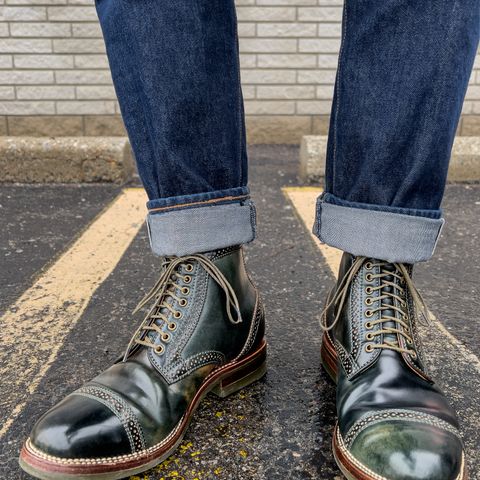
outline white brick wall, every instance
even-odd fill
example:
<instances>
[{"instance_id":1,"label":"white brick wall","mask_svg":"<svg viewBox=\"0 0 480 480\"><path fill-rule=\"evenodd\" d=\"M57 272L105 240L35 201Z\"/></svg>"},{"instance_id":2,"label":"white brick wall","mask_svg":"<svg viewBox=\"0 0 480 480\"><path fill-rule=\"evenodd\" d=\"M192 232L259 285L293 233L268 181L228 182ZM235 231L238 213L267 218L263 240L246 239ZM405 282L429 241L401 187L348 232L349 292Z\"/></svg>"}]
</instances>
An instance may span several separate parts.
<instances>
[{"instance_id":1,"label":"white brick wall","mask_svg":"<svg viewBox=\"0 0 480 480\"><path fill-rule=\"evenodd\" d=\"M111 115L119 113L104 51L104 47L92 0L0 0L0 116L73 115ZM325 116L329 114L341 31L342 0L237 0L242 68L246 109L248 116L283 116L306 117ZM463 113L480 115L480 56L476 63Z\"/></svg>"}]
</instances>

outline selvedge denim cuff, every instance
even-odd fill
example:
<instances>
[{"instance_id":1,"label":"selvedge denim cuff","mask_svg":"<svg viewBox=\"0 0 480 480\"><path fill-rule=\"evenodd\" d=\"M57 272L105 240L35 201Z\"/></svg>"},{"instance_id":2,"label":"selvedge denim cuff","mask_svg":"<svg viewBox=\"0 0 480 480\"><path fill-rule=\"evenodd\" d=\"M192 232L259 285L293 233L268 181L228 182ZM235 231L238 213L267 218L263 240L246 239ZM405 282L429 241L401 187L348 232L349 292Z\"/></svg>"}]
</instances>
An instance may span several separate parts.
<instances>
[{"instance_id":1,"label":"selvedge denim cuff","mask_svg":"<svg viewBox=\"0 0 480 480\"><path fill-rule=\"evenodd\" d=\"M151 247L154 254L160 256L179 256L209 251L250 242L256 237L256 210L245 189L240 192L231 190L231 192L223 191L188 196L188 201L173 206L171 199L151 201L147 204L151 208L147 218L147 225ZM160 207L161 202L166 205Z\"/></svg>"},{"instance_id":2,"label":"selvedge denim cuff","mask_svg":"<svg viewBox=\"0 0 480 480\"><path fill-rule=\"evenodd\" d=\"M444 223L444 218L431 218L442 212L431 212L433 215L420 215L403 213L398 212L407 209L399 209L374 205L370 208L365 204L355 206L339 199L330 194L322 194L317 201L316 218L312 232L323 242L330 246L340 249L356 256L364 256L399 263L415 263L429 260L433 254Z\"/></svg>"}]
</instances>

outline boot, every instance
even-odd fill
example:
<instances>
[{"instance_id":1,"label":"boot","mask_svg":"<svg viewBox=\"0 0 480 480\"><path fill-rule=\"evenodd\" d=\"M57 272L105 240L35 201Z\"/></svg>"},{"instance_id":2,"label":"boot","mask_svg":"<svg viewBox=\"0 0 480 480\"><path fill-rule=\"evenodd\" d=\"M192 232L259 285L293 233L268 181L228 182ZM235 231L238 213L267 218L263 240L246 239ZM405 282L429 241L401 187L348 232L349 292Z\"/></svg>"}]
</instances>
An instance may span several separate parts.
<instances>
[{"instance_id":1,"label":"boot","mask_svg":"<svg viewBox=\"0 0 480 480\"><path fill-rule=\"evenodd\" d=\"M160 463L173 453L181 441L199 403L210 392L224 398L261 378L266 370L266 345L264 337L264 312L257 292L246 271L242 247L232 247L211 253L167 258L164 263L160 279L137 308L152 302L150 310L134 335L123 356L111 367L67 397L41 417L23 447L20 457L20 465L26 472L40 479L118 479L139 473Z\"/></svg>"},{"instance_id":2,"label":"boot","mask_svg":"<svg viewBox=\"0 0 480 480\"><path fill-rule=\"evenodd\" d=\"M341 263L338 283L330 295L322 319L322 325L325 330L322 347L322 362L327 371L337 383L337 406L338 420L334 431L333 448L336 462L349 480L462 480L467 478L463 443L460 436L458 420L444 395L427 373L417 329L418 319L429 319L429 313L411 278L412 266L353 256L345 252Z\"/></svg>"}]
</instances>

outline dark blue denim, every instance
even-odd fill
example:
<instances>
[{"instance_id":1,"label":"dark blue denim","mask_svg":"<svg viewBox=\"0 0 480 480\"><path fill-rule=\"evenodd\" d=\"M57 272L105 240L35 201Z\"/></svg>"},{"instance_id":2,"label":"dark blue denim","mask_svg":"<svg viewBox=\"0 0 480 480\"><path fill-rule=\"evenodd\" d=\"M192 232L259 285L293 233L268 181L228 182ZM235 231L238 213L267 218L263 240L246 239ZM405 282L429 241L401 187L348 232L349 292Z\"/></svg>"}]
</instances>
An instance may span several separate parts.
<instances>
[{"instance_id":1,"label":"dark blue denim","mask_svg":"<svg viewBox=\"0 0 480 480\"><path fill-rule=\"evenodd\" d=\"M314 231L326 243L354 254L412 263L428 259L432 254L443 225L440 208L454 135L478 43L479 29L479 0L345 0L343 35L333 104L327 157L326 194L319 199ZM255 235L255 209L249 197L243 103L241 91L236 18L234 0L95 0L104 35L113 78L122 112L141 176L149 197L148 225L154 252L160 255L191 253L251 241Z\"/></svg>"},{"instance_id":2,"label":"dark blue denim","mask_svg":"<svg viewBox=\"0 0 480 480\"><path fill-rule=\"evenodd\" d=\"M153 206L172 204L172 198L227 190L247 186L247 159L242 95L241 91L236 18L234 0L97 0L96 5L104 36L113 79L123 117L137 162L139 173Z\"/></svg>"},{"instance_id":3,"label":"dark blue denim","mask_svg":"<svg viewBox=\"0 0 480 480\"><path fill-rule=\"evenodd\" d=\"M480 19L480 0L346 0L344 6L343 37L330 125L326 174L326 191L341 201L382 206L383 210L397 212L399 207L406 213L433 218L441 216L440 209L453 141L478 43Z\"/></svg>"},{"instance_id":4,"label":"dark blue denim","mask_svg":"<svg viewBox=\"0 0 480 480\"><path fill-rule=\"evenodd\" d=\"M345 0L341 46L328 141L326 173L326 191L318 200L314 232L323 242L352 254L378 258L394 262L413 263L428 260L433 254L444 223L440 206L444 191L452 146L479 39L480 13L480 0Z\"/></svg>"}]
</instances>

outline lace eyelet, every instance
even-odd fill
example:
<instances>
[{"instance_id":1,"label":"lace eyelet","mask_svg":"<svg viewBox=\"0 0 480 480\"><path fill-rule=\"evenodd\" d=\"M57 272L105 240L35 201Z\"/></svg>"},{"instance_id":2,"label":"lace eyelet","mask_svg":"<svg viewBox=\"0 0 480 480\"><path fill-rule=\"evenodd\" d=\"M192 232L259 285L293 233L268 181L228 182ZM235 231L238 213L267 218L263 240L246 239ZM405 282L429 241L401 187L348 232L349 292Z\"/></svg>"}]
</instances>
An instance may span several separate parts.
<instances>
[{"instance_id":1,"label":"lace eyelet","mask_svg":"<svg viewBox=\"0 0 480 480\"><path fill-rule=\"evenodd\" d=\"M373 299L369 297L365 298L365 303L368 307L369 306L373 304Z\"/></svg>"},{"instance_id":2,"label":"lace eyelet","mask_svg":"<svg viewBox=\"0 0 480 480\"><path fill-rule=\"evenodd\" d=\"M163 345L156 345L154 348L155 353L158 355L163 355L165 349Z\"/></svg>"},{"instance_id":3,"label":"lace eyelet","mask_svg":"<svg viewBox=\"0 0 480 480\"><path fill-rule=\"evenodd\" d=\"M405 308L407 304L406 303L403 299L400 303L401 307Z\"/></svg>"},{"instance_id":4,"label":"lace eyelet","mask_svg":"<svg viewBox=\"0 0 480 480\"><path fill-rule=\"evenodd\" d=\"M181 318L183 314L181 313L183 312L175 311L173 314L174 318L179 319Z\"/></svg>"},{"instance_id":5,"label":"lace eyelet","mask_svg":"<svg viewBox=\"0 0 480 480\"><path fill-rule=\"evenodd\" d=\"M414 360L417 360L418 356L416 352L412 350L412 351L409 352L411 356Z\"/></svg>"},{"instance_id":6,"label":"lace eyelet","mask_svg":"<svg viewBox=\"0 0 480 480\"><path fill-rule=\"evenodd\" d=\"M365 328L369 330L371 330L373 328L373 324L370 322L366 322L365 324Z\"/></svg>"},{"instance_id":7,"label":"lace eyelet","mask_svg":"<svg viewBox=\"0 0 480 480\"><path fill-rule=\"evenodd\" d=\"M369 286L368 285L365 289L365 293L368 295L371 295L373 292L373 287Z\"/></svg>"},{"instance_id":8,"label":"lace eyelet","mask_svg":"<svg viewBox=\"0 0 480 480\"><path fill-rule=\"evenodd\" d=\"M186 275L184 278L184 283L188 284L192 281L192 277L190 275Z\"/></svg>"},{"instance_id":9,"label":"lace eyelet","mask_svg":"<svg viewBox=\"0 0 480 480\"><path fill-rule=\"evenodd\" d=\"M188 287L182 287L181 291L183 295L189 295L190 292L190 288Z\"/></svg>"},{"instance_id":10,"label":"lace eyelet","mask_svg":"<svg viewBox=\"0 0 480 480\"><path fill-rule=\"evenodd\" d=\"M185 268L187 272L192 272L194 268L192 264L187 264Z\"/></svg>"},{"instance_id":11,"label":"lace eyelet","mask_svg":"<svg viewBox=\"0 0 480 480\"><path fill-rule=\"evenodd\" d=\"M366 334L365 338L370 341L374 339L373 333L370 332Z\"/></svg>"},{"instance_id":12,"label":"lace eyelet","mask_svg":"<svg viewBox=\"0 0 480 480\"><path fill-rule=\"evenodd\" d=\"M172 336L168 333L163 333L161 337L163 342L168 343L170 341L171 337Z\"/></svg>"},{"instance_id":13,"label":"lace eyelet","mask_svg":"<svg viewBox=\"0 0 480 480\"><path fill-rule=\"evenodd\" d=\"M369 353L373 352L374 348L372 344L366 344L365 346L365 350L368 354Z\"/></svg>"},{"instance_id":14,"label":"lace eyelet","mask_svg":"<svg viewBox=\"0 0 480 480\"><path fill-rule=\"evenodd\" d=\"M402 315L402 320L407 321L408 320L408 316L405 314Z\"/></svg>"},{"instance_id":15,"label":"lace eyelet","mask_svg":"<svg viewBox=\"0 0 480 480\"><path fill-rule=\"evenodd\" d=\"M366 262L365 264L365 268L366 270L370 270L374 267L373 266L372 262Z\"/></svg>"},{"instance_id":16,"label":"lace eyelet","mask_svg":"<svg viewBox=\"0 0 480 480\"><path fill-rule=\"evenodd\" d=\"M179 301L179 305L183 307L185 307L188 303L188 301L186 299L182 298Z\"/></svg>"},{"instance_id":17,"label":"lace eyelet","mask_svg":"<svg viewBox=\"0 0 480 480\"><path fill-rule=\"evenodd\" d=\"M170 323L169 323L167 328L171 331L175 331L177 327L176 323L172 322Z\"/></svg>"},{"instance_id":18,"label":"lace eyelet","mask_svg":"<svg viewBox=\"0 0 480 480\"><path fill-rule=\"evenodd\" d=\"M364 313L367 318L371 318L373 316L373 312L370 310L366 310Z\"/></svg>"},{"instance_id":19,"label":"lace eyelet","mask_svg":"<svg viewBox=\"0 0 480 480\"><path fill-rule=\"evenodd\" d=\"M368 282L371 282L373 279L373 275L371 273L367 273L365 276L365 280Z\"/></svg>"}]
</instances>

